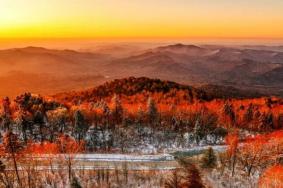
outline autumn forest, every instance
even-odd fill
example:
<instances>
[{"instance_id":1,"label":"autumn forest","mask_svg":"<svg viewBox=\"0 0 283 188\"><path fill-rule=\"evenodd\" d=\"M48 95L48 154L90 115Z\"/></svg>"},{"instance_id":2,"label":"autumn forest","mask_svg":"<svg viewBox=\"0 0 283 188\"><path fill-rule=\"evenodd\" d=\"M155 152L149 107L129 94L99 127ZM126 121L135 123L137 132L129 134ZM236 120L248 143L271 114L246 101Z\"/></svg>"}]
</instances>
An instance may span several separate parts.
<instances>
[{"instance_id":1,"label":"autumn forest","mask_svg":"<svg viewBox=\"0 0 283 188\"><path fill-rule=\"evenodd\" d=\"M101 170L87 170L86 161L77 158L83 153L116 154L130 154L135 153L146 154L171 153L177 161L176 167L160 177L158 184L151 179L145 180L149 185L173 187L193 187L194 183L206 186L212 182L223 181L227 178L231 178L231 183L236 183L241 175L244 179L240 180L246 185L258 185L262 187L268 187L282 183L281 172L283 134L281 130L283 125L283 100L279 97L268 97L242 98L240 90L235 97L219 93L212 95L204 88L196 88L171 82L143 77L138 78L131 77L124 79L118 79L88 90L44 96L27 93L18 96L14 99L4 98L1 103L1 186L8 187L18 187L65 186L69 185L86 187L101 186L131 185L125 178L125 173L133 175L130 168L127 168L127 163L123 163L122 170L116 166L115 170L107 169ZM211 146L190 155L180 152L187 148L201 147L202 146ZM145 179L150 173L158 173L153 170L148 171L144 170L143 175ZM270 174L271 169L278 171L278 177ZM110 180L113 173L122 180ZM184 176L199 176L197 183L194 177L184 179ZM209 176L210 180L206 180L201 176Z\"/></svg>"}]
</instances>

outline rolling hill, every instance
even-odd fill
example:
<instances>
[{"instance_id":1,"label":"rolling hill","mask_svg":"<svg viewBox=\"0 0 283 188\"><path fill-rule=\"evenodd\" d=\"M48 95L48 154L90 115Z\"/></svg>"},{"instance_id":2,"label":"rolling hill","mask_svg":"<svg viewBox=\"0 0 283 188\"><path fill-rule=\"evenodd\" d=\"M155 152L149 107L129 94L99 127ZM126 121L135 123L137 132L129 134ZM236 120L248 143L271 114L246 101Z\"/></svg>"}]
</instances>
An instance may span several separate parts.
<instances>
[{"instance_id":1,"label":"rolling hill","mask_svg":"<svg viewBox=\"0 0 283 188\"><path fill-rule=\"evenodd\" d=\"M158 93L164 96L167 95L175 97L176 93L181 92L185 94L182 96L191 101L197 100L198 101L209 101L214 99L245 98L253 98L262 96L261 94L254 92L242 90L237 89L233 87L228 87L213 85L206 85L199 87L193 87L188 85L180 84L175 82L157 79L152 79L145 77L128 77L130 78L117 79L105 83L93 88L85 90L73 92L69 92L59 93L51 97L55 98L57 101L64 102L78 102L82 103L84 102L99 101L99 100L113 97L114 94L122 96L137 96L141 94L144 95L152 95Z\"/></svg>"},{"instance_id":2,"label":"rolling hill","mask_svg":"<svg viewBox=\"0 0 283 188\"><path fill-rule=\"evenodd\" d=\"M213 48L189 45L178 44L174 45L164 46L149 50L145 53L139 55L117 60L113 64L111 71L115 76L123 75L124 76L145 76L154 78L158 78L175 81L186 84L205 84L230 85L241 88L253 88L259 89L263 92L267 91L273 93L279 93L283 87L283 83L276 82L266 80L261 82L264 77L270 77L270 80L280 80L281 72L275 70L283 68L283 63L282 52L277 52L265 50L243 49L231 48L223 47Z\"/></svg>"},{"instance_id":3,"label":"rolling hill","mask_svg":"<svg viewBox=\"0 0 283 188\"><path fill-rule=\"evenodd\" d=\"M114 48L100 48L90 52L85 52L69 50L56 50L37 47L30 47L4 50L0 50L0 81L1 87L0 92L0 96L14 96L20 93L27 91L44 94L49 94L73 90L79 90L93 87L110 80L133 76L155 78L174 81L183 84L187 84L196 86L207 85L218 85L231 86L242 89L249 90L255 89L267 94L283 94L282 72L283 64L283 53L274 47L240 47L214 46L204 45L200 46L179 44L163 46L148 49L140 48L140 51L135 49L134 55L125 57L131 46L121 47L118 45ZM122 50L124 55L116 55L121 53Z\"/></svg>"},{"instance_id":4,"label":"rolling hill","mask_svg":"<svg viewBox=\"0 0 283 188\"><path fill-rule=\"evenodd\" d=\"M22 92L29 91L36 93L47 94L77 89L81 89L91 85L102 83L98 81L106 79L98 71L99 67L102 63L110 60L110 58L103 54L89 53L85 53L68 50L53 50L37 47L28 47L26 48L2 50L0 52L0 82L1 86L0 91L0 96L15 96Z\"/></svg>"}]
</instances>

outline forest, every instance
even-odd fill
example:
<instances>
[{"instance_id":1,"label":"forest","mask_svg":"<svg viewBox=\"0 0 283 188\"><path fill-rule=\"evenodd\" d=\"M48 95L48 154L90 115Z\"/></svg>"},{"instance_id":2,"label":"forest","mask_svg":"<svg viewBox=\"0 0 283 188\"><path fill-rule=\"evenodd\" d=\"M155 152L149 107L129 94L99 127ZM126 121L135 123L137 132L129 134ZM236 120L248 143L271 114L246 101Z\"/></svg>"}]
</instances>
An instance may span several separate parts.
<instances>
[{"instance_id":1,"label":"forest","mask_svg":"<svg viewBox=\"0 0 283 188\"><path fill-rule=\"evenodd\" d=\"M6 97L1 100L0 117L1 142L0 149L0 187L120 187L139 187L138 183L153 187L209 187L213 184L219 187L259 187L263 188L276 187L283 187L283 99L275 96L266 96L255 93L217 86L193 87L172 82L155 79L130 77L123 79L118 79L88 90L68 92L45 96L29 93L22 94L13 99ZM125 163L121 164L121 168L107 169L78 169L78 164L77 156L81 154L149 154L172 153L196 147L204 147L208 149L192 157L182 157L175 155L177 168L162 172L150 171L144 171L138 174L129 168L129 164ZM223 150L214 150L218 146L225 146ZM156 179L149 178L154 174Z\"/></svg>"}]
</instances>

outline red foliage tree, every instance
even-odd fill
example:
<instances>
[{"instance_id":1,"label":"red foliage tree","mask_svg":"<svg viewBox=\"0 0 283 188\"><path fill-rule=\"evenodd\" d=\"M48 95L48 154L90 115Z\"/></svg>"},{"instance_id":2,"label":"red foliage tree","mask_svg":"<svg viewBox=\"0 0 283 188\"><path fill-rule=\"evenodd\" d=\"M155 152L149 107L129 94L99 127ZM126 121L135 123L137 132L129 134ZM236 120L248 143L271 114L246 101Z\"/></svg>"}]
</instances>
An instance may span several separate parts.
<instances>
[{"instance_id":1,"label":"red foliage tree","mask_svg":"<svg viewBox=\"0 0 283 188\"><path fill-rule=\"evenodd\" d=\"M68 170L68 174L70 181L72 177L72 170L74 159L78 153L80 153L84 152L85 147L85 143L82 141L77 141L71 137L67 135L61 135L58 139L56 143L58 147L59 151L65 159Z\"/></svg>"},{"instance_id":2,"label":"red foliage tree","mask_svg":"<svg viewBox=\"0 0 283 188\"><path fill-rule=\"evenodd\" d=\"M259 188L283 188L283 166L281 165L274 165L276 166L272 166L266 169L260 178L259 183Z\"/></svg>"},{"instance_id":3,"label":"red foliage tree","mask_svg":"<svg viewBox=\"0 0 283 188\"><path fill-rule=\"evenodd\" d=\"M232 176L234 175L236 162L237 160L237 152L239 141L238 133L236 132L234 133L232 133L228 134L226 138L225 137L225 141L228 147L227 150L227 155L229 159L231 168L232 168Z\"/></svg>"}]
</instances>

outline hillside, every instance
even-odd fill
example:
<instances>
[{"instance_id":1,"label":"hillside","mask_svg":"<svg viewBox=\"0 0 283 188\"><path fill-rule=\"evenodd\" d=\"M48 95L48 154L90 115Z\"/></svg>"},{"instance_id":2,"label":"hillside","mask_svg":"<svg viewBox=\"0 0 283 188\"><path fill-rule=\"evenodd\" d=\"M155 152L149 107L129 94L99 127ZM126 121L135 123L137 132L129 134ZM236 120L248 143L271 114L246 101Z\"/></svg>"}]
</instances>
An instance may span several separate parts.
<instances>
[{"instance_id":1,"label":"hillside","mask_svg":"<svg viewBox=\"0 0 283 188\"><path fill-rule=\"evenodd\" d=\"M205 85L198 88L186 85L180 84L170 81L163 81L159 79L152 79L145 77L141 77L137 78L133 77L121 79L116 79L113 81L105 83L92 89L84 90L86 91L70 92L60 93L53 96L56 100L63 102L71 102L69 101L78 102L85 102L96 101L101 99L105 99L111 97L115 94L121 96L125 96L146 95L144 96L152 95L156 93L164 96L169 96L175 98L179 97L175 94L179 92L184 92L184 98L191 102L195 100L200 101L209 101L213 99L243 98L252 98L262 96L258 93L249 91L240 90L233 87L229 87L213 85Z\"/></svg>"}]
</instances>

